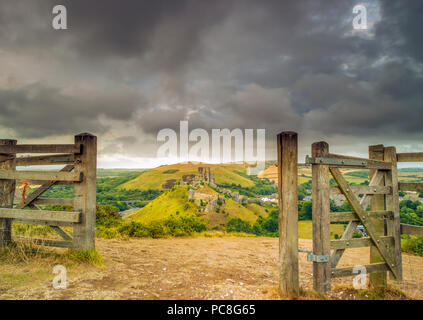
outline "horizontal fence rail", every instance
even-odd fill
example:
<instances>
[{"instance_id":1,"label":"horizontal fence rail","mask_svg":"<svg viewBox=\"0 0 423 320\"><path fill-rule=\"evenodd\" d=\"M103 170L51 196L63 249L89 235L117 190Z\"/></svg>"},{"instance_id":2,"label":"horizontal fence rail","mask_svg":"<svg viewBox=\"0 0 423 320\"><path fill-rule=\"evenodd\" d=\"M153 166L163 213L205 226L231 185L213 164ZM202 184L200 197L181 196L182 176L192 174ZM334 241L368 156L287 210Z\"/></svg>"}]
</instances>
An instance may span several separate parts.
<instances>
[{"instance_id":1,"label":"horizontal fence rail","mask_svg":"<svg viewBox=\"0 0 423 320\"><path fill-rule=\"evenodd\" d=\"M342 268L332 269L331 276L332 278L341 277L345 277L355 275L357 275L357 270L355 273L354 271L354 267L346 267ZM364 265L365 269L367 273L372 273L377 272L388 271L388 266L387 268L386 263L373 263L369 265Z\"/></svg>"},{"instance_id":2,"label":"horizontal fence rail","mask_svg":"<svg viewBox=\"0 0 423 320\"><path fill-rule=\"evenodd\" d=\"M0 208L0 218L16 219L23 220L42 221L46 221L71 222L76 223L80 221L80 212L57 211L45 210L28 210L22 209L4 208Z\"/></svg>"},{"instance_id":3,"label":"horizontal fence rail","mask_svg":"<svg viewBox=\"0 0 423 320\"><path fill-rule=\"evenodd\" d=\"M423 152L419 152L417 153L398 153L397 156L397 161L400 162L423 162Z\"/></svg>"},{"instance_id":4,"label":"horizontal fence rail","mask_svg":"<svg viewBox=\"0 0 423 320\"><path fill-rule=\"evenodd\" d=\"M97 137L88 133L82 133L74 137L75 144L42 144L38 145L18 144L16 140L8 139L0 139L0 192L0 234L0 248L12 242L12 223L36 224L49 226L64 240L50 239L24 239L20 237L15 238L22 240L27 240L40 245L60 247L71 247L77 250L95 249L96 191L97 149ZM73 198L39 198L54 185L73 185ZM36 188L25 197L23 194L20 203L14 203L17 199L15 198L16 186L20 186L23 181ZM46 171L40 170L34 171L16 170L16 167L43 166L49 165L66 165L58 171ZM66 206L73 207L72 211L40 210L37 206ZM67 230L62 229L62 227L72 227L73 234L69 234Z\"/></svg>"},{"instance_id":5,"label":"horizontal fence rail","mask_svg":"<svg viewBox=\"0 0 423 320\"><path fill-rule=\"evenodd\" d=\"M313 289L324 294L331 289L331 278L351 276L362 272L354 266L337 268L338 264L346 249L366 247L370 248L370 264L363 266L369 276L370 285L376 288L386 287L388 282L387 277L389 271L393 280L402 281L403 277L401 245L401 234L407 234L419 237L423 236L423 227L400 223L399 191L423 192L423 183L398 182L397 162L423 162L423 153L397 153L395 147L386 147L382 144L369 146L369 158L363 158L329 153L329 144L323 141L312 144L311 156L307 156L304 164L297 162L298 146L290 141L297 134L290 132L284 132L278 135L278 170L280 269L280 292L286 295L298 291L298 278L296 274L298 259L293 253L289 258L287 253L298 251L298 238L296 219L297 198L294 192L298 185L297 180L280 179L284 176L298 177L298 166L311 166L312 186L313 250L299 250L308 253L307 260L313 262ZM346 178L344 169L369 169L368 185L352 186ZM352 212L330 212L330 194L344 196L352 208ZM340 239L331 240L330 223L349 222ZM358 238L353 237L360 224L366 237ZM285 227L290 220L293 224L290 228ZM336 186L331 186L332 179L336 182ZM283 265L289 260L289 266ZM297 241L288 241L295 238Z\"/></svg>"},{"instance_id":6,"label":"horizontal fence rail","mask_svg":"<svg viewBox=\"0 0 423 320\"><path fill-rule=\"evenodd\" d=\"M28 145L24 144L20 145L0 145L0 153L3 154L29 153L66 153L64 154L71 153L80 153L81 149L79 145L73 144L48 144Z\"/></svg>"},{"instance_id":7,"label":"horizontal fence rail","mask_svg":"<svg viewBox=\"0 0 423 320\"><path fill-rule=\"evenodd\" d=\"M400 191L410 191L419 192L423 192L423 183L405 183L399 182L398 185Z\"/></svg>"},{"instance_id":8,"label":"horizontal fence rail","mask_svg":"<svg viewBox=\"0 0 423 320\"><path fill-rule=\"evenodd\" d=\"M356 221L360 221L360 220L355 212L338 212L334 213L330 213L330 221L333 222ZM393 218L393 212L391 211L386 211L383 210L379 211L366 211L366 212L371 219L380 218L384 219L386 218L390 219Z\"/></svg>"},{"instance_id":9,"label":"horizontal fence rail","mask_svg":"<svg viewBox=\"0 0 423 320\"><path fill-rule=\"evenodd\" d=\"M72 154L61 154L57 155L49 155L21 157L16 158L16 166L23 166L44 165L56 165L73 163L74 161L74 155Z\"/></svg>"},{"instance_id":10,"label":"horizontal fence rail","mask_svg":"<svg viewBox=\"0 0 423 320\"><path fill-rule=\"evenodd\" d=\"M0 170L0 179L22 180L23 179L47 181L59 181L78 182L82 180L82 172L62 172L40 171L20 171L4 170Z\"/></svg>"},{"instance_id":11,"label":"horizontal fence rail","mask_svg":"<svg viewBox=\"0 0 423 320\"><path fill-rule=\"evenodd\" d=\"M73 206L74 202L75 201L71 198L38 198L33 201L33 204L38 205L52 205L69 206Z\"/></svg>"},{"instance_id":12,"label":"horizontal fence rail","mask_svg":"<svg viewBox=\"0 0 423 320\"><path fill-rule=\"evenodd\" d=\"M311 157L307 156L305 163L311 165L329 165L333 168L352 168L369 169L390 170L392 167L392 163L388 162L367 159L347 158L344 157L340 158L339 155L331 154L325 157Z\"/></svg>"},{"instance_id":13,"label":"horizontal fence rail","mask_svg":"<svg viewBox=\"0 0 423 320\"><path fill-rule=\"evenodd\" d=\"M373 240L372 239L368 237L364 237L364 238L353 239L347 240L331 240L331 249L342 249L353 248L368 247L372 245L373 244ZM394 238L391 236L387 236L385 237L380 237L380 241L382 241L385 243L389 243L389 245L393 245L394 243Z\"/></svg>"},{"instance_id":14,"label":"horizontal fence rail","mask_svg":"<svg viewBox=\"0 0 423 320\"><path fill-rule=\"evenodd\" d=\"M423 226L418 226L406 224L401 224L401 234L406 234L415 236L419 237L423 237Z\"/></svg>"},{"instance_id":15,"label":"horizontal fence rail","mask_svg":"<svg viewBox=\"0 0 423 320\"><path fill-rule=\"evenodd\" d=\"M68 240L45 239L30 238L24 237L20 237L20 236L16 238L21 241L27 241L36 244L46 246L51 246L56 247L67 248L72 247L72 241Z\"/></svg>"},{"instance_id":16,"label":"horizontal fence rail","mask_svg":"<svg viewBox=\"0 0 423 320\"><path fill-rule=\"evenodd\" d=\"M357 194L388 194L392 193L392 188L389 186L352 186L350 187L353 192ZM330 189L330 193L333 194L342 194L342 192L339 187L331 187Z\"/></svg>"},{"instance_id":17,"label":"horizontal fence rail","mask_svg":"<svg viewBox=\"0 0 423 320\"><path fill-rule=\"evenodd\" d=\"M31 220L27 219L23 220L17 219L13 219L13 222L24 224L32 224L49 226L53 228L56 227L73 227L75 223L74 222L56 221L48 220L50 221L38 220Z\"/></svg>"}]
</instances>

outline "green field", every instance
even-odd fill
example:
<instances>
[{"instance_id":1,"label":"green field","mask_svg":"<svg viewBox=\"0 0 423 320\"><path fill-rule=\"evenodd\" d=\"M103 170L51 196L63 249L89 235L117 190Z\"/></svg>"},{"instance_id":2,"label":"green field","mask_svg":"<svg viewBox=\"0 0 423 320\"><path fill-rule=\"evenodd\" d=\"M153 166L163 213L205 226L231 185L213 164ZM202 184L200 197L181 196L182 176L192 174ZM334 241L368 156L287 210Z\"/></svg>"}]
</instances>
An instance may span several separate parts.
<instances>
[{"instance_id":1,"label":"green field","mask_svg":"<svg viewBox=\"0 0 423 320\"><path fill-rule=\"evenodd\" d=\"M298 235L300 239L312 239L312 221L308 220L306 221L299 221L298 224ZM334 239L334 235L337 234L341 236L343 234L344 230L344 225L338 224L331 224L330 228L331 234L331 239Z\"/></svg>"}]
</instances>

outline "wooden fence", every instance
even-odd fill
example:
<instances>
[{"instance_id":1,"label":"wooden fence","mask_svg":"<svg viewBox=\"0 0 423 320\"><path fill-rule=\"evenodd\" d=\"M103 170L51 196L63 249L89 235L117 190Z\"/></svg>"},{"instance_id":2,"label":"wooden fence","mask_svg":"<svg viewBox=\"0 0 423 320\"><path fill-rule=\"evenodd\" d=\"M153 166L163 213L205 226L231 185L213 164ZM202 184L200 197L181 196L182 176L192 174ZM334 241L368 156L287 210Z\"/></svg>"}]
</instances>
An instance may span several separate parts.
<instances>
[{"instance_id":1,"label":"wooden fence","mask_svg":"<svg viewBox=\"0 0 423 320\"><path fill-rule=\"evenodd\" d=\"M30 239L35 243L43 245L61 247L71 247L77 249L91 249L95 247L96 192L97 137L87 133L75 135L75 144L67 144L37 145L17 144L17 140L0 140L0 246L4 246L12 242L12 223L16 222L28 224L39 224L51 226L63 240L49 239ZM75 196L71 199L58 199L40 198L50 187L63 184L73 185ZM14 204L16 185L21 180L27 181L32 185L39 185L39 187L28 195L22 203ZM36 165L66 165L59 171L17 171L15 167ZM74 211L61 211L39 210L38 205L57 205L72 206ZM73 236L66 231L61 227L73 227ZM26 154L22 157L17 157L17 154ZM29 155L27 154L44 154L42 155Z\"/></svg>"},{"instance_id":2,"label":"wooden fence","mask_svg":"<svg viewBox=\"0 0 423 320\"><path fill-rule=\"evenodd\" d=\"M395 147L385 147L381 145L370 146L368 159L340 155L329 152L329 146L325 141L312 144L311 157L306 158L306 163L312 166L313 251L308 252L308 261L313 262L313 286L316 291L323 293L331 290L331 278L354 275L354 266L341 268L336 268L346 248L370 247L370 264L363 267L370 276L370 284L374 287L383 287L387 285L387 273L389 272L394 280L402 280L401 234L423 236L423 227L414 226L400 223L399 200L399 192L404 190L423 192L423 183L404 183L398 182L397 162L412 162L423 161L423 153L396 153ZM298 135L294 132L283 132L277 136L278 150L279 228L280 260L280 293L284 295L299 295L298 249L298 197L297 192L298 158ZM346 168L368 169L370 178L369 186L349 186L340 169ZM330 213L330 193L335 194L343 194L354 211ZM330 240L330 222L349 222L340 240ZM353 239L353 234L360 223L366 230L368 237ZM336 188L330 186L330 174L337 184Z\"/></svg>"}]
</instances>

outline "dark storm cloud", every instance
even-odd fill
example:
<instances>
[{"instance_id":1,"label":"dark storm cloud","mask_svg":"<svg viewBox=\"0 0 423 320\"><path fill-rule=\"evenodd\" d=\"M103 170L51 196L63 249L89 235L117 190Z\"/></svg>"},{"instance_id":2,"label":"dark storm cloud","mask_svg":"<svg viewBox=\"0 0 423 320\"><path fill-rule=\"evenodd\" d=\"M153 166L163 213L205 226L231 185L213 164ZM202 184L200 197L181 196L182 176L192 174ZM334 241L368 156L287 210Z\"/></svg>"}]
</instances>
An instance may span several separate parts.
<instances>
[{"instance_id":1,"label":"dark storm cloud","mask_svg":"<svg viewBox=\"0 0 423 320\"><path fill-rule=\"evenodd\" d=\"M78 54L82 59L99 60L112 58L143 59L153 66L142 66L147 69L151 68L168 72L181 67L199 54L202 33L206 30L226 17L227 13L231 12L231 5L228 1L218 0L212 2L189 0L167 1L160 0L154 1L127 0L123 1L107 0L98 1L70 0L59 1L67 7L69 29L61 33L56 31L51 28L52 15L51 10L58 2L54 0L46 1L28 1L15 4L11 2L1 4L0 21L2 28L0 35L12 45L21 46L30 50L36 40L46 46L54 46L66 44L67 48Z\"/></svg>"},{"instance_id":2,"label":"dark storm cloud","mask_svg":"<svg viewBox=\"0 0 423 320\"><path fill-rule=\"evenodd\" d=\"M104 56L118 56L126 58L142 57L150 64L154 65L155 71L161 70L165 72L170 72L181 67L191 59L195 58L201 48L199 46L202 32L225 16L225 3L219 0L211 5L207 2L191 0L175 1L119 1L107 0L102 2L100 7L98 2L74 1L69 1L69 9L75 13L73 23L75 32L79 34L75 42L79 51L97 58Z\"/></svg>"},{"instance_id":3,"label":"dark storm cloud","mask_svg":"<svg viewBox=\"0 0 423 320\"><path fill-rule=\"evenodd\" d=\"M405 57L411 57L421 62L423 61L423 44L421 40L423 6L422 2L417 0L399 1L380 0L383 17L383 22L379 24L376 29L376 35L388 50L396 52L399 55Z\"/></svg>"},{"instance_id":4,"label":"dark storm cloud","mask_svg":"<svg viewBox=\"0 0 423 320\"><path fill-rule=\"evenodd\" d=\"M128 121L136 109L138 102L138 97L128 92L101 92L79 91L77 96L61 92L59 88L47 87L40 83L30 85L15 89L0 89L0 124L6 127L10 127L18 132L20 136L35 138L58 134L70 134L82 131L105 132L108 128L98 120L99 116L103 116L122 121ZM122 103L124 108L119 107Z\"/></svg>"},{"instance_id":5,"label":"dark storm cloud","mask_svg":"<svg viewBox=\"0 0 423 320\"><path fill-rule=\"evenodd\" d=\"M163 128L178 129L180 120L190 120L190 128L266 128L269 139L280 130L295 130L317 139L345 134L355 137L373 137L384 129L399 137L418 137L423 131L420 124L421 118L423 52L421 39L423 4L418 1L364 1L368 7L370 31L353 31L352 24L354 2L338 0L330 1L224 0L206 1L190 0L168 1L97 1L65 0L60 2L68 8L69 30L56 31L51 28L51 9L58 1L1 1L0 6L0 65L3 72L0 77L0 126L15 130L21 137L47 137L52 135L92 130L119 144L122 152L131 146L150 140ZM123 121L128 124L119 128L122 142L113 131L112 121ZM40 62L40 69L28 68ZM129 132L131 126L137 129L137 133Z\"/></svg>"}]
</instances>

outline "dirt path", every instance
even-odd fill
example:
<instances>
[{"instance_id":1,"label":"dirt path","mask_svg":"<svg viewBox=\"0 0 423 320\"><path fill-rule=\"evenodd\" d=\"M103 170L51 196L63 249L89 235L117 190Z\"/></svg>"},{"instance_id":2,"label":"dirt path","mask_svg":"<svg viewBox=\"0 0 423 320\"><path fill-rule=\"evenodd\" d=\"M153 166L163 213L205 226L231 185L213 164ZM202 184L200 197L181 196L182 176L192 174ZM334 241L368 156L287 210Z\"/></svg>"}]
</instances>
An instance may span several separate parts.
<instances>
[{"instance_id":1,"label":"dirt path","mask_svg":"<svg viewBox=\"0 0 423 320\"><path fill-rule=\"evenodd\" d=\"M278 283L277 255L278 251L278 239L268 238L193 238L189 239L169 239L155 240L151 239L121 240L98 240L97 244L100 252L105 259L105 268L81 266L70 266L68 276L68 288L64 290L56 290L52 288L51 282L54 276L51 272L50 266L44 266L47 277L37 285L28 277L25 283L21 283L0 291L0 299L13 297L19 299L263 299L276 298L275 294ZM423 298L423 257L403 255L405 280L398 285L412 298ZM340 266L363 264L368 263L368 249L349 249ZM312 264L306 261L306 255L300 253L300 269L301 285L307 289L312 289ZM333 287L344 284L351 285L351 278L334 279ZM311 249L311 240L300 240L300 248Z\"/></svg>"}]
</instances>

